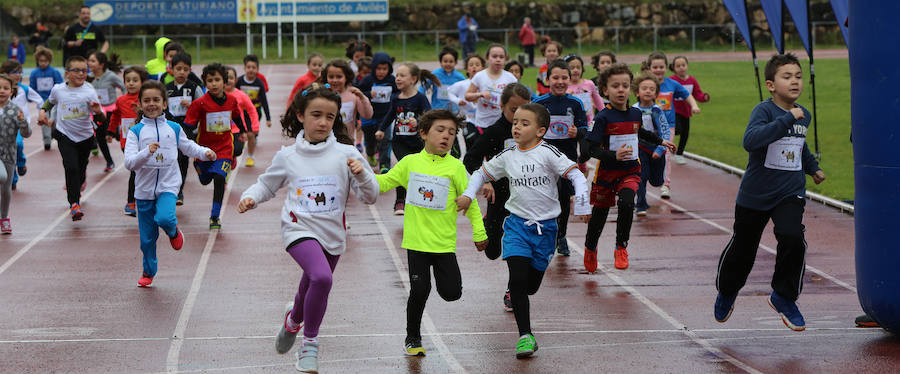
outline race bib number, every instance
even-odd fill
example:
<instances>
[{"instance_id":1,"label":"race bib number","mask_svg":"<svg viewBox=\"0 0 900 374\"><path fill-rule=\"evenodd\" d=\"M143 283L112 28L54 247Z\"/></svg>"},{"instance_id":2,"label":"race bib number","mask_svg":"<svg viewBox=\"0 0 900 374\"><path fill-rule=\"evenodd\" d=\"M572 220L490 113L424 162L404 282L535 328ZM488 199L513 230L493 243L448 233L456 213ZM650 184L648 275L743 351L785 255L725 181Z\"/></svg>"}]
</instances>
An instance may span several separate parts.
<instances>
[{"instance_id":1,"label":"race bib number","mask_svg":"<svg viewBox=\"0 0 900 374\"><path fill-rule=\"evenodd\" d=\"M570 127L574 126L574 115L550 115L550 125L544 136L544 139L569 139L568 131Z\"/></svg>"},{"instance_id":2,"label":"race bib number","mask_svg":"<svg viewBox=\"0 0 900 374\"><path fill-rule=\"evenodd\" d=\"M162 145L151 155L151 160L144 165L148 168L159 169L166 168L174 165L177 160L178 154L178 150L174 144Z\"/></svg>"},{"instance_id":3,"label":"race bib number","mask_svg":"<svg viewBox=\"0 0 900 374\"><path fill-rule=\"evenodd\" d=\"M122 138L127 138L127 134L131 127L135 124L136 120L135 118L122 118L120 122L120 133L122 134Z\"/></svg>"},{"instance_id":4,"label":"race bib number","mask_svg":"<svg viewBox=\"0 0 900 374\"><path fill-rule=\"evenodd\" d=\"M422 208L441 211L445 210L449 193L450 179L445 177L427 175L414 172L410 172L407 190L406 204Z\"/></svg>"},{"instance_id":5,"label":"race bib number","mask_svg":"<svg viewBox=\"0 0 900 374\"><path fill-rule=\"evenodd\" d=\"M764 167L771 169L790 171L798 171L802 170L802 150L805 142L805 138L799 137L784 137L772 143L767 148L767 152Z\"/></svg>"},{"instance_id":6,"label":"race bib number","mask_svg":"<svg viewBox=\"0 0 900 374\"><path fill-rule=\"evenodd\" d=\"M109 90L107 89L95 89L95 91L100 102L101 103L107 103L110 101L109 98Z\"/></svg>"},{"instance_id":7,"label":"race bib number","mask_svg":"<svg viewBox=\"0 0 900 374\"><path fill-rule=\"evenodd\" d=\"M590 92L584 92L573 95L581 101L583 106L583 110L587 113L589 113L593 105L592 98L592 96Z\"/></svg>"},{"instance_id":8,"label":"race bib number","mask_svg":"<svg viewBox=\"0 0 900 374\"><path fill-rule=\"evenodd\" d=\"M78 103L65 103L60 106L59 112L60 117L64 120L70 120L89 116L90 112L88 108L88 104L85 102Z\"/></svg>"},{"instance_id":9,"label":"race bib number","mask_svg":"<svg viewBox=\"0 0 900 374\"><path fill-rule=\"evenodd\" d=\"M54 81L53 77L40 77L42 78L37 78L37 90L40 91L49 91L52 89L54 85Z\"/></svg>"},{"instance_id":10,"label":"race bib number","mask_svg":"<svg viewBox=\"0 0 900 374\"><path fill-rule=\"evenodd\" d=\"M650 113L646 113L642 114L642 128L648 131L650 131L656 133L656 131L654 127L652 116Z\"/></svg>"},{"instance_id":11,"label":"race bib number","mask_svg":"<svg viewBox=\"0 0 900 374\"><path fill-rule=\"evenodd\" d=\"M216 133L230 131L231 129L231 111L223 111L221 112L215 112L207 113L206 118L206 131L209 132Z\"/></svg>"},{"instance_id":12,"label":"race bib number","mask_svg":"<svg viewBox=\"0 0 900 374\"><path fill-rule=\"evenodd\" d=\"M372 86L372 103L389 103L391 98L392 88L389 86Z\"/></svg>"},{"instance_id":13,"label":"race bib number","mask_svg":"<svg viewBox=\"0 0 900 374\"><path fill-rule=\"evenodd\" d=\"M292 189L289 193L289 198L292 210L299 213L312 214L322 214L340 212L342 211L342 199L339 198L338 178L335 174L325 176L303 177L293 179L291 182Z\"/></svg>"},{"instance_id":14,"label":"race bib number","mask_svg":"<svg viewBox=\"0 0 900 374\"><path fill-rule=\"evenodd\" d=\"M503 147L504 149L513 147L517 145L517 144L513 138L509 138L504 140Z\"/></svg>"},{"instance_id":15,"label":"race bib number","mask_svg":"<svg viewBox=\"0 0 900 374\"><path fill-rule=\"evenodd\" d=\"M168 105L169 111L172 115L177 117L186 115L188 107L192 101L190 96L178 96L176 97L170 97L168 100ZM185 100L187 101L188 105L182 105Z\"/></svg>"},{"instance_id":16,"label":"race bib number","mask_svg":"<svg viewBox=\"0 0 900 374\"><path fill-rule=\"evenodd\" d=\"M632 152L630 157L625 159L626 161L631 160L638 160L638 138L637 134L628 134L626 135L610 135L609 139L610 149L612 151L616 151L624 145L625 149L630 149Z\"/></svg>"},{"instance_id":17,"label":"race bib number","mask_svg":"<svg viewBox=\"0 0 900 374\"><path fill-rule=\"evenodd\" d=\"M437 88L437 98L441 100L448 100L450 99L449 94L449 89L450 88L445 85L443 85Z\"/></svg>"},{"instance_id":18,"label":"race bib number","mask_svg":"<svg viewBox=\"0 0 900 374\"><path fill-rule=\"evenodd\" d=\"M348 125L353 123L355 119L355 103L351 101L352 102L342 102L340 110L340 114L342 118L343 123L348 124Z\"/></svg>"}]
</instances>

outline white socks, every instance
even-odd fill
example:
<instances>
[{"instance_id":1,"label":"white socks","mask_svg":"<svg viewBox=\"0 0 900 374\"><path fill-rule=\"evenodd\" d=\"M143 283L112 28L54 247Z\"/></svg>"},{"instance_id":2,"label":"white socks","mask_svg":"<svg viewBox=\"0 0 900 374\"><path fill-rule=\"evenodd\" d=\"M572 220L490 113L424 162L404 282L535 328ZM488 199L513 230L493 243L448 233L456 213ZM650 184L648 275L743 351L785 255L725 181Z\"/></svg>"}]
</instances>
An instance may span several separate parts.
<instances>
[{"instance_id":1,"label":"white socks","mask_svg":"<svg viewBox=\"0 0 900 374\"><path fill-rule=\"evenodd\" d=\"M317 345L318 345L318 341L317 337L313 337L311 338L304 336L302 340L302 345L312 344Z\"/></svg>"}]
</instances>

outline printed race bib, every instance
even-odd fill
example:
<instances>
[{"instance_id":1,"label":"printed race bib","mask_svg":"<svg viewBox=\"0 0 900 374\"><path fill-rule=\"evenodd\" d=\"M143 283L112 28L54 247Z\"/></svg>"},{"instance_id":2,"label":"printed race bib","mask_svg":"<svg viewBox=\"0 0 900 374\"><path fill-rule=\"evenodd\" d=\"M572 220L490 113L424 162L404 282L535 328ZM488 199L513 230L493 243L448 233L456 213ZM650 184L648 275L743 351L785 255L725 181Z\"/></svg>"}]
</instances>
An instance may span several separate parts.
<instances>
[{"instance_id":1,"label":"printed race bib","mask_svg":"<svg viewBox=\"0 0 900 374\"><path fill-rule=\"evenodd\" d=\"M767 148L767 152L764 167L771 169L790 171L798 171L802 170L802 149L806 139L802 137L784 137L772 143Z\"/></svg>"},{"instance_id":2,"label":"printed race bib","mask_svg":"<svg viewBox=\"0 0 900 374\"><path fill-rule=\"evenodd\" d=\"M411 136L418 135L418 129L417 125L412 124L409 119L397 119L394 123L394 130L396 135L405 136Z\"/></svg>"},{"instance_id":3,"label":"printed race bib","mask_svg":"<svg viewBox=\"0 0 900 374\"><path fill-rule=\"evenodd\" d=\"M122 138L127 138L127 134L130 129L135 123L136 118L122 118L120 122L120 134L122 134Z\"/></svg>"},{"instance_id":4,"label":"printed race bib","mask_svg":"<svg viewBox=\"0 0 900 374\"><path fill-rule=\"evenodd\" d=\"M252 101L257 101L259 97L259 87L253 86L243 86L240 88L251 100Z\"/></svg>"},{"instance_id":5,"label":"printed race bib","mask_svg":"<svg viewBox=\"0 0 900 374\"><path fill-rule=\"evenodd\" d=\"M351 101L349 102L342 102L340 110L340 114L344 123L349 125L353 123L355 119L355 103Z\"/></svg>"},{"instance_id":6,"label":"printed race bib","mask_svg":"<svg viewBox=\"0 0 900 374\"><path fill-rule=\"evenodd\" d=\"M445 177L434 176L410 172L407 190L406 204L422 208L441 211L445 210L449 193L450 179Z\"/></svg>"},{"instance_id":7,"label":"printed race bib","mask_svg":"<svg viewBox=\"0 0 900 374\"><path fill-rule=\"evenodd\" d=\"M206 132L216 133L230 131L231 129L231 111L223 111L221 112L213 112L207 113L206 118Z\"/></svg>"},{"instance_id":8,"label":"printed race bib","mask_svg":"<svg viewBox=\"0 0 900 374\"><path fill-rule=\"evenodd\" d=\"M500 105L500 101L502 90L494 88L490 88L487 90L490 94L490 98L486 98L482 97L480 100L482 107L487 109L494 110L499 109Z\"/></svg>"},{"instance_id":9,"label":"printed race bib","mask_svg":"<svg viewBox=\"0 0 900 374\"><path fill-rule=\"evenodd\" d=\"M338 213L342 211L342 200L338 195L339 190L338 185L338 178L335 174L326 176L304 177L296 178L291 181L292 190L289 191L288 196L292 211L303 214L317 214Z\"/></svg>"},{"instance_id":10,"label":"printed race bib","mask_svg":"<svg viewBox=\"0 0 900 374\"><path fill-rule=\"evenodd\" d=\"M590 92L584 92L573 95L581 101L583 106L583 110L587 113L589 113L593 104L592 100L592 96Z\"/></svg>"},{"instance_id":11,"label":"printed race bib","mask_svg":"<svg viewBox=\"0 0 900 374\"><path fill-rule=\"evenodd\" d=\"M569 139L568 131L570 127L574 126L574 115L551 115L549 128L546 132L543 138L546 139Z\"/></svg>"},{"instance_id":12,"label":"printed race bib","mask_svg":"<svg viewBox=\"0 0 900 374\"><path fill-rule=\"evenodd\" d=\"M109 97L109 90L107 89L95 89L95 91L100 102L101 103L108 103L110 102Z\"/></svg>"},{"instance_id":13,"label":"printed race bib","mask_svg":"<svg viewBox=\"0 0 900 374\"><path fill-rule=\"evenodd\" d=\"M174 144L162 145L151 155L150 161L145 164L144 167L156 169L168 168L174 165L177 160L178 154L178 150Z\"/></svg>"},{"instance_id":14,"label":"printed race bib","mask_svg":"<svg viewBox=\"0 0 900 374\"><path fill-rule=\"evenodd\" d=\"M60 106L59 112L59 116L64 120L70 120L89 116L90 112L88 108L88 105L85 101L80 103L65 103Z\"/></svg>"},{"instance_id":15,"label":"printed race bib","mask_svg":"<svg viewBox=\"0 0 900 374\"><path fill-rule=\"evenodd\" d=\"M672 109L672 102L674 93L672 92L659 93L661 94L656 98L656 104L663 110L667 111Z\"/></svg>"},{"instance_id":16,"label":"printed race bib","mask_svg":"<svg viewBox=\"0 0 900 374\"><path fill-rule=\"evenodd\" d=\"M609 142L611 151L616 151L624 145L626 149L631 149L632 152L630 157L625 160L634 160L638 159L638 138L637 134L628 134L626 135L610 135L609 137L610 141Z\"/></svg>"},{"instance_id":17,"label":"printed race bib","mask_svg":"<svg viewBox=\"0 0 900 374\"><path fill-rule=\"evenodd\" d=\"M690 93L693 94L693 89L694 85L690 84L687 84L685 85L682 86Z\"/></svg>"},{"instance_id":18,"label":"printed race bib","mask_svg":"<svg viewBox=\"0 0 900 374\"><path fill-rule=\"evenodd\" d=\"M179 96L175 97L170 97L168 100L168 108L170 113L174 116L178 117L185 116L187 111L188 107L192 101L190 96ZM187 106L181 104L186 100L188 102Z\"/></svg>"},{"instance_id":19,"label":"printed race bib","mask_svg":"<svg viewBox=\"0 0 900 374\"><path fill-rule=\"evenodd\" d=\"M513 138L509 138L504 140L503 147L504 149L513 147L517 145L517 144Z\"/></svg>"},{"instance_id":20,"label":"printed race bib","mask_svg":"<svg viewBox=\"0 0 900 374\"><path fill-rule=\"evenodd\" d=\"M392 88L389 86L372 86L372 100L370 100L374 103L389 103L391 98Z\"/></svg>"},{"instance_id":21,"label":"printed race bib","mask_svg":"<svg viewBox=\"0 0 900 374\"><path fill-rule=\"evenodd\" d=\"M443 85L437 88L437 98L441 100L448 100L450 99L449 94L449 87L445 85Z\"/></svg>"},{"instance_id":22,"label":"printed race bib","mask_svg":"<svg viewBox=\"0 0 900 374\"><path fill-rule=\"evenodd\" d=\"M40 91L49 91L53 88L54 84L54 80L53 77L40 77L42 78L37 78L37 90Z\"/></svg>"},{"instance_id":23,"label":"printed race bib","mask_svg":"<svg viewBox=\"0 0 900 374\"><path fill-rule=\"evenodd\" d=\"M642 128L648 131L650 131L656 133L656 131L654 127L652 116L650 113L646 113L642 114Z\"/></svg>"}]
</instances>

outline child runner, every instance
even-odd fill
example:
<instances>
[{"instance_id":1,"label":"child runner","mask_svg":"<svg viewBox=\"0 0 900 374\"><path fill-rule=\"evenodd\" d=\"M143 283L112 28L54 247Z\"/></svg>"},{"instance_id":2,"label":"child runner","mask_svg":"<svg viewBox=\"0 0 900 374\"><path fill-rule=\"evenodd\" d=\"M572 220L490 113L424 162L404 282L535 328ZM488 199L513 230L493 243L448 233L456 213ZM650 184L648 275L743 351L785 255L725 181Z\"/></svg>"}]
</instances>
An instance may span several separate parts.
<instances>
[{"instance_id":1,"label":"child runner","mask_svg":"<svg viewBox=\"0 0 900 374\"><path fill-rule=\"evenodd\" d=\"M91 115L102 121L105 117L95 91L91 84L85 82L87 74L87 60L80 56L71 56L66 64L66 72L67 84L54 86L49 97L44 104L39 115L38 124L44 126L48 125L47 112L54 106L59 105L55 124L54 137L57 141L65 173L67 195L72 221L82 220L84 213L80 205L81 190L85 182L88 159L94 143L94 130Z\"/></svg>"},{"instance_id":2,"label":"child runner","mask_svg":"<svg viewBox=\"0 0 900 374\"><path fill-rule=\"evenodd\" d=\"M88 66L94 77L90 81L97 93L101 104L104 108L104 112L108 113L113 109L120 92L126 92L123 80L118 75L122 68L122 64L119 59L119 55L113 54L107 56L104 52L95 51L89 54L88 61ZM106 141L106 129L109 125L104 123L95 130L97 144L107 163L104 172L109 172L116 168L109 151Z\"/></svg>"},{"instance_id":3,"label":"child runner","mask_svg":"<svg viewBox=\"0 0 900 374\"><path fill-rule=\"evenodd\" d=\"M358 119L371 119L373 115L373 107L369 100L361 90L348 84L354 75L348 63L341 59L334 59L325 68L323 74L329 88L333 91L341 96L341 102L340 112L344 125L350 132L351 136L359 134L354 130L360 127ZM363 139L358 137L355 142L358 151L362 154L366 153L362 145ZM371 139L366 140L367 144L375 144L374 132L371 132ZM369 164L374 166L375 160L374 156L367 156Z\"/></svg>"},{"instance_id":4,"label":"child runner","mask_svg":"<svg viewBox=\"0 0 900 374\"><path fill-rule=\"evenodd\" d=\"M120 145L124 154L128 131L138 120L136 109L139 105L138 98L138 92L143 83L149 79L147 71L143 68L139 66L132 66L124 69L124 84L126 93L116 99L115 106L112 110L110 115L109 126L107 130L107 141L112 141L112 136L108 134L118 134L120 139ZM126 200L126 204L123 210L123 214L134 217L137 215L136 204L134 195L135 189L135 175L134 171L130 171Z\"/></svg>"},{"instance_id":5,"label":"child runner","mask_svg":"<svg viewBox=\"0 0 900 374\"><path fill-rule=\"evenodd\" d=\"M700 110L695 99L690 95L692 94L680 84L670 78L665 77L665 73L667 68L667 60L665 55L661 52L654 52L649 55L647 60L642 63L641 70L648 70L658 78L660 82L660 93L656 100L658 105L662 108L670 128L675 126L675 108L673 104L673 100L682 99L686 101L689 105L693 114L699 114ZM671 170L670 153L666 153L665 180L664 184L660 189L660 198L667 199L671 198L671 190L670 186L671 178ZM670 131L670 136L669 141L674 140L674 131Z\"/></svg>"},{"instance_id":6,"label":"child runner","mask_svg":"<svg viewBox=\"0 0 900 374\"><path fill-rule=\"evenodd\" d=\"M259 64L257 56L251 54L244 57L244 68L245 74L237 78L235 85L236 88L246 93L250 98L254 105L256 114L251 114L257 117L257 124L255 128L249 129L247 135L248 139L247 142L248 154L244 165L251 168L255 163L253 157L256 146L256 138L259 132L258 120L262 120L263 113L265 113L267 120L267 127L271 127L272 119L266 94L266 88L261 79L258 78Z\"/></svg>"},{"instance_id":7,"label":"child runner","mask_svg":"<svg viewBox=\"0 0 900 374\"><path fill-rule=\"evenodd\" d=\"M423 139L419 136L418 117L432 109L425 95L416 90L417 83L428 80L437 87L441 87L441 84L433 74L425 70L420 70L415 64L406 62L399 65L396 71L396 85L400 92L392 97L390 109L375 134L376 139L382 140L386 131L392 131L391 147L398 161L409 155L421 152L424 146ZM403 215L407 198L407 191L402 185L396 189L396 197L394 208L394 215ZM452 132L455 138L455 131Z\"/></svg>"},{"instance_id":8,"label":"child runner","mask_svg":"<svg viewBox=\"0 0 900 374\"><path fill-rule=\"evenodd\" d=\"M541 139L550 125L550 114L544 106L539 104L523 104L514 114L512 134L517 145L503 150L474 173L463 196L457 199L458 209L466 209L483 183L509 177L510 196L505 205L510 214L504 221L502 242L503 259L507 261L509 272L509 292L520 337L516 345L516 358L529 357L539 348L531 330L529 295L534 295L539 288L545 271L557 245L556 241L557 221L563 221L557 201L562 199L557 195L557 178L562 177L569 179L576 187L575 214L586 222L591 211L588 202L587 181L574 162L556 148Z\"/></svg>"},{"instance_id":9,"label":"child runner","mask_svg":"<svg viewBox=\"0 0 900 374\"><path fill-rule=\"evenodd\" d=\"M249 129L253 126L259 127L259 119L257 110L249 96L243 91L236 89L235 84L238 76L235 67L225 66L227 74L224 84L224 90L227 95L232 97L236 100L241 113L241 117L245 128ZM234 121L231 125L231 131L233 139L233 159L235 159L243 153L244 143L241 139L241 131Z\"/></svg>"},{"instance_id":10,"label":"child runner","mask_svg":"<svg viewBox=\"0 0 900 374\"><path fill-rule=\"evenodd\" d=\"M465 95L465 99L476 104L476 114L474 126L465 129L465 143L467 147L471 146L484 130L496 122L502 113L500 106L500 97L505 85L518 82L514 75L502 69L508 57L506 49L501 44L493 44L487 47L487 54L488 68L476 74L472 79L472 83Z\"/></svg>"},{"instance_id":11,"label":"child runner","mask_svg":"<svg viewBox=\"0 0 900 374\"><path fill-rule=\"evenodd\" d=\"M0 164L0 212L0 232L4 235L12 234L11 221L9 217L9 206L11 201L12 181L15 172L16 158L16 136L30 137L31 131L24 113L17 105L13 104L10 98L16 94L16 86L15 79L6 74L0 74Z\"/></svg>"},{"instance_id":12,"label":"child runner","mask_svg":"<svg viewBox=\"0 0 900 374\"><path fill-rule=\"evenodd\" d=\"M166 72L168 63L171 59L167 56L166 49L169 45L175 43L174 41L166 37L159 37L154 43L156 55L153 59L147 61L145 65L146 70L152 79L157 80Z\"/></svg>"},{"instance_id":13,"label":"child runner","mask_svg":"<svg viewBox=\"0 0 900 374\"><path fill-rule=\"evenodd\" d=\"M236 99L227 95L224 91L225 80L227 76L226 68L217 62L203 67L202 78L209 91L199 99L191 104L186 114L185 123L198 127L197 143L210 148L216 152L217 158L213 161L203 161L195 160L194 164L201 184L206 185L213 181L214 191L209 223L209 229L221 229L221 224L219 215L223 199L228 175L234 164L233 156L234 148L231 127L232 120L239 128L241 133L240 140L244 141L246 131Z\"/></svg>"},{"instance_id":14,"label":"child runner","mask_svg":"<svg viewBox=\"0 0 900 374\"><path fill-rule=\"evenodd\" d=\"M57 84L63 83L62 76L57 69L50 66L53 59L53 51L43 46L38 46L34 55L37 66L37 69L33 70L30 75L30 87L36 91L41 96L42 101L46 101L49 97L51 89ZM41 126L44 150L50 150L52 138L51 136L52 128L48 126Z\"/></svg>"},{"instance_id":15,"label":"child runner","mask_svg":"<svg viewBox=\"0 0 900 374\"><path fill-rule=\"evenodd\" d=\"M364 56L358 60L358 69L355 74L355 77L353 81L353 86L357 86L361 83L364 78L370 74L372 70L370 65L371 65L373 58L370 56Z\"/></svg>"},{"instance_id":16,"label":"child runner","mask_svg":"<svg viewBox=\"0 0 900 374\"><path fill-rule=\"evenodd\" d=\"M39 107L43 102L41 97L36 91L21 83L22 71L22 65L16 60L11 59L3 62L0 66L0 73L7 74L13 79L15 83L13 87L17 93L9 100L13 103L23 112L24 117L27 122L31 121L29 102L36 103ZM17 173L12 173L12 189L15 191L19 176L23 176L27 173L26 157L24 151L24 137L20 134L16 136L16 165Z\"/></svg>"},{"instance_id":17,"label":"child runner","mask_svg":"<svg viewBox=\"0 0 900 374\"><path fill-rule=\"evenodd\" d=\"M617 62L615 53L609 50L605 50L599 52L591 57L592 65L597 73L598 75L592 79L592 80L599 90L599 74L611 65ZM599 93L602 95L602 92Z\"/></svg>"},{"instance_id":18,"label":"child runner","mask_svg":"<svg viewBox=\"0 0 900 374\"><path fill-rule=\"evenodd\" d=\"M676 73L669 77L684 87L697 102L708 102L710 98L708 93L703 92L697 80L692 76L688 75L688 59L684 56L676 56L669 65L669 69ZM686 164L683 154L689 136L691 111L689 106L684 100L676 99L674 103L676 115L676 122L675 135L680 135L678 145L678 149L674 158L677 164Z\"/></svg>"},{"instance_id":19,"label":"child runner","mask_svg":"<svg viewBox=\"0 0 900 374\"><path fill-rule=\"evenodd\" d=\"M349 66L355 75L361 66L365 66L368 64L361 64L360 60L365 57L372 57L372 46L362 40L352 40L348 45L345 51L345 55L349 60Z\"/></svg>"},{"instance_id":20,"label":"child runner","mask_svg":"<svg viewBox=\"0 0 900 374\"><path fill-rule=\"evenodd\" d=\"M566 93L568 89L571 75L569 68L565 61L558 59L549 64L547 81L550 87L550 93L535 98L534 102L545 106L550 114L550 122L549 127L543 136L547 143L554 146L573 162L578 161L578 138L584 138L587 132L588 122L583 103L577 98ZM564 256L569 256L570 252L566 238L568 219L571 208L570 198L575 193L570 179L558 179L558 193L560 209L557 238L557 252Z\"/></svg>"},{"instance_id":21,"label":"child runner","mask_svg":"<svg viewBox=\"0 0 900 374\"><path fill-rule=\"evenodd\" d=\"M407 249L410 286L410 294L407 304L407 329L405 341L406 355L425 356L425 350L422 345L420 327L425 305L431 290L431 270L432 266L438 293L445 301L459 300L462 292L462 279L456 258L457 220L457 207L456 200L466 188L468 177L462 162L448 154L461 123L455 115L445 110L432 110L421 116L418 130L425 143L422 152L401 159L388 173L376 176L380 192L403 186L415 192L407 195L408 211L404 217L402 247ZM482 252L488 243L477 202L473 202L466 215L472 225L474 246Z\"/></svg>"},{"instance_id":22,"label":"child runner","mask_svg":"<svg viewBox=\"0 0 900 374\"><path fill-rule=\"evenodd\" d=\"M593 209L585 240L584 266L589 273L597 270L597 246L611 206L617 205L618 209L616 240L614 248L614 266L618 269L626 269L628 265L627 247L632 223L635 193L640 181L641 165L635 152L639 139L643 139L654 145L662 145L674 151L674 144L641 127L642 114L639 109L627 106L633 74L625 63L615 63L600 74L601 88L609 99L606 109L599 112L595 117L592 132L587 136L589 156L599 160L591 191L591 202Z\"/></svg>"},{"instance_id":23,"label":"child runner","mask_svg":"<svg viewBox=\"0 0 900 374\"><path fill-rule=\"evenodd\" d=\"M583 78L584 68L584 64L582 58L577 55L567 55L564 60L569 67L572 76L566 93L576 97L582 102L584 110L588 117L592 119L596 111L601 111L604 107L604 100L600 97L598 88L593 81Z\"/></svg>"},{"instance_id":24,"label":"child runner","mask_svg":"<svg viewBox=\"0 0 900 374\"><path fill-rule=\"evenodd\" d=\"M533 90L529 87L521 82L522 77L524 73L525 68L522 64L515 60L512 60L504 65L504 70L509 72L515 76L519 84L523 85L530 93L532 98L535 96Z\"/></svg>"},{"instance_id":25,"label":"child runner","mask_svg":"<svg viewBox=\"0 0 900 374\"><path fill-rule=\"evenodd\" d=\"M296 80L288 98L287 105L288 109L292 105L294 96L303 89L319 79L319 78L322 73L324 62L324 57L320 53L312 52L307 61L307 67L308 69L307 73L303 75Z\"/></svg>"},{"instance_id":26,"label":"child runner","mask_svg":"<svg viewBox=\"0 0 900 374\"><path fill-rule=\"evenodd\" d=\"M240 214L276 196L276 192L286 186L290 187L281 212L282 237L286 250L303 271L298 291L281 324L275 343L277 353L285 353L291 349L299 332L303 328L302 347L298 350L296 368L303 372L317 372L318 332L325 313L336 265L346 246L347 232L342 223L350 190L364 204L374 204L378 193L378 185L371 170L365 167L363 158L354 147L339 116L340 97L317 83L298 94L282 121L284 135L296 137L296 143L291 147L284 147L274 156L271 166L243 193L238 208ZM321 206L316 202L320 195L325 204Z\"/></svg>"},{"instance_id":27,"label":"child runner","mask_svg":"<svg viewBox=\"0 0 900 374\"><path fill-rule=\"evenodd\" d=\"M361 121L361 125L367 138L373 138L375 133L379 130L379 126L388 116L391 105L391 99L398 91L393 73L393 58L383 52L379 52L374 55L370 66L371 72L357 87L368 96L373 107L373 115L371 119ZM374 156L377 149L378 154L377 161L381 173L385 173L390 167L390 132L386 140L379 140L377 144L366 144L366 152L368 156Z\"/></svg>"},{"instance_id":28,"label":"child runner","mask_svg":"<svg viewBox=\"0 0 900 374\"><path fill-rule=\"evenodd\" d=\"M458 106L456 102L451 101L448 92L449 88L455 83L467 79L461 73L455 70L458 58L458 52L454 49L446 46L439 54L440 67L432 71L432 72L442 84L438 87L431 85L429 80L421 83L419 91L425 95L428 89L432 89L431 102L432 109L447 109L454 113L458 113Z\"/></svg>"},{"instance_id":29,"label":"child runner","mask_svg":"<svg viewBox=\"0 0 900 374\"><path fill-rule=\"evenodd\" d=\"M659 81L656 76L642 71L632 82L632 89L638 101L632 106L641 110L642 115L641 128L654 133L663 139L669 139L670 128L660 107L654 102L659 93ZM664 180L663 175L665 168L665 161L666 148L661 145L654 145L644 140L639 139L638 151L641 168L641 179L636 193L635 214L640 217L646 216L649 208L646 197L646 186L648 182L653 186L657 187L662 186Z\"/></svg>"},{"instance_id":30,"label":"child runner","mask_svg":"<svg viewBox=\"0 0 900 374\"><path fill-rule=\"evenodd\" d=\"M521 106L530 102L532 93L521 83L507 85L504 89L501 98L501 106L503 114L494 125L486 129L484 133L465 154L464 163L468 172L472 173L479 169L484 161L493 158L502 151L516 145L515 140L512 136L512 122L515 111ZM488 204L484 220L484 224L488 239L488 243L484 254L493 261L501 255L501 242L503 234L503 222L510 212L504 207L509 197L509 180L505 177L483 185L481 192L487 200ZM508 288L503 299L505 311L513 311Z\"/></svg>"},{"instance_id":31,"label":"child runner","mask_svg":"<svg viewBox=\"0 0 900 374\"><path fill-rule=\"evenodd\" d=\"M143 256L143 272L138 282L139 287L146 287L151 284L157 272L156 242L161 227L166 234L174 250L180 250L184 243L184 236L177 226L178 221L175 214L176 194L182 183L178 162L179 151L191 157L212 161L216 159L216 153L208 148L199 146L187 137L180 124L166 119L165 113L168 99L164 85L157 81L148 81L143 83L138 93L141 121L127 129L125 154L125 167L135 173L135 196L137 203L140 245Z\"/></svg>"},{"instance_id":32,"label":"child runner","mask_svg":"<svg viewBox=\"0 0 900 374\"><path fill-rule=\"evenodd\" d=\"M449 100L457 103L459 112L457 114L465 117L464 127L457 134L458 139L457 143L466 146L470 146L465 137L468 128L475 128L475 120L477 108L475 104L465 99L465 95L471 85L471 80L476 74L484 69L485 61L481 56L475 55L467 56L464 61L467 79L453 84L448 90ZM460 142L459 137L463 137ZM466 154L462 150L461 154ZM475 131L472 135L474 138Z\"/></svg>"},{"instance_id":33,"label":"child runner","mask_svg":"<svg viewBox=\"0 0 900 374\"><path fill-rule=\"evenodd\" d=\"M554 41L548 41L541 45L540 52L545 57L546 61L539 69L537 77L537 89L538 95L544 95L550 92L549 84L548 80L549 70L548 68L550 63L557 59L563 52L563 48L560 42Z\"/></svg>"},{"instance_id":34,"label":"child runner","mask_svg":"<svg viewBox=\"0 0 900 374\"><path fill-rule=\"evenodd\" d=\"M190 54L183 52L175 54L171 60L173 81L166 84L167 99L167 110L173 121L181 126L184 134L192 141L196 141L197 128L184 123L187 110L192 102L200 98L204 94L202 89L197 83L187 78L191 74L192 60ZM184 201L183 189L188 169L190 158L179 151L178 162L182 180L177 196L176 205L181 206Z\"/></svg>"},{"instance_id":35,"label":"child runner","mask_svg":"<svg viewBox=\"0 0 900 374\"><path fill-rule=\"evenodd\" d=\"M781 317L784 324L794 331L804 331L805 322L795 303L802 289L807 246L804 236L805 227L802 223L805 201L805 174L811 175L815 184L825 181L825 175L807 146L805 137L810 123L810 113L796 102L802 93L803 77L800 63L794 54L772 56L765 66L766 87L773 97L755 106L743 138L743 145L749 154L748 165L738 192L735 209L734 233L720 256L716 285L718 292L714 307L714 318L721 323L727 321L732 313L738 292L743 287L752 268L761 236L769 220L773 221L775 236L778 242L775 269L771 283L773 290L768 300L769 304Z\"/></svg>"}]
</instances>

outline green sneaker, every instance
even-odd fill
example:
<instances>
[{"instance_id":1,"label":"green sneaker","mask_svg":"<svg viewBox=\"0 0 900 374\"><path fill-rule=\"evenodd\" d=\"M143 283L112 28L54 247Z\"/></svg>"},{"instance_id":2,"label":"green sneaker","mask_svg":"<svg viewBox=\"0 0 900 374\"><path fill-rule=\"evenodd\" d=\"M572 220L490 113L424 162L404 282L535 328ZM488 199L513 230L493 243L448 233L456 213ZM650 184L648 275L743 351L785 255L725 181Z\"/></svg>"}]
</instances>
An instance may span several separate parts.
<instances>
[{"instance_id":1,"label":"green sneaker","mask_svg":"<svg viewBox=\"0 0 900 374\"><path fill-rule=\"evenodd\" d=\"M521 336L516 345L516 358L526 358L530 357L538 350L538 346L534 337L532 334L528 334Z\"/></svg>"}]
</instances>

